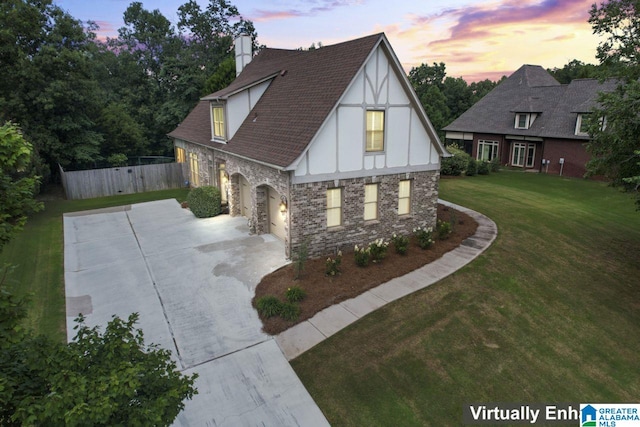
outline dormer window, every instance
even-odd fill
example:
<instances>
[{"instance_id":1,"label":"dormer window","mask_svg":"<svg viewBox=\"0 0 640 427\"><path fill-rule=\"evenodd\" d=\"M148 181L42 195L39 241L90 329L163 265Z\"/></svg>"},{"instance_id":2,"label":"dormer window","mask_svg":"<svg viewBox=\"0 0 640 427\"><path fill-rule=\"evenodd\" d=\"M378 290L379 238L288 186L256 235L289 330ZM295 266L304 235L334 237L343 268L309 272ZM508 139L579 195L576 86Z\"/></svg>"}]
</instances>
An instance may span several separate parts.
<instances>
[{"instance_id":1,"label":"dormer window","mask_svg":"<svg viewBox=\"0 0 640 427\"><path fill-rule=\"evenodd\" d=\"M589 135L588 134L588 121L589 115L587 114L578 114L577 116L575 132L576 135L585 136Z\"/></svg>"},{"instance_id":2,"label":"dormer window","mask_svg":"<svg viewBox=\"0 0 640 427\"><path fill-rule=\"evenodd\" d=\"M212 105L211 109L212 131L213 140L218 139L225 140L226 138L225 126L224 107L221 105Z\"/></svg>"},{"instance_id":3,"label":"dormer window","mask_svg":"<svg viewBox=\"0 0 640 427\"><path fill-rule=\"evenodd\" d=\"M518 129L528 129L531 123L531 114L519 113L517 115L516 113L515 124L515 128Z\"/></svg>"}]
</instances>

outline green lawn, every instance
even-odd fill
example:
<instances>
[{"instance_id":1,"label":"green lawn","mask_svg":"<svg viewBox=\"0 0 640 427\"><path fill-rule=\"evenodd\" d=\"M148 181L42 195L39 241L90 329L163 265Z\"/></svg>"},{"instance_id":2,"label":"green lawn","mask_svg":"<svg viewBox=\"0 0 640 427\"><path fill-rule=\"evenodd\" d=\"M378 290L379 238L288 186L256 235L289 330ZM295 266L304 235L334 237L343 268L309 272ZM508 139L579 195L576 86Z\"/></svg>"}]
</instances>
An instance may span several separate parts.
<instances>
[{"instance_id":1,"label":"green lawn","mask_svg":"<svg viewBox=\"0 0 640 427\"><path fill-rule=\"evenodd\" d=\"M640 212L635 211L633 197L596 182L506 171L488 176L441 180L440 197L486 214L498 224L499 235L492 247L470 265L433 286L380 309L294 360L292 365L332 425L435 426L462 424L462 404L474 402L637 402L640 391Z\"/></svg>"},{"instance_id":2,"label":"green lawn","mask_svg":"<svg viewBox=\"0 0 640 427\"><path fill-rule=\"evenodd\" d=\"M124 205L149 201L173 198L184 201L189 189L178 189L74 201L60 200L45 200L45 209L29 218L24 231L18 235L5 247L0 255L0 266L8 263L17 266L9 279L9 288L17 294L33 293L28 319L28 325L38 333L44 334L62 341L66 341L63 250L63 226L62 217L63 213Z\"/></svg>"}]
</instances>

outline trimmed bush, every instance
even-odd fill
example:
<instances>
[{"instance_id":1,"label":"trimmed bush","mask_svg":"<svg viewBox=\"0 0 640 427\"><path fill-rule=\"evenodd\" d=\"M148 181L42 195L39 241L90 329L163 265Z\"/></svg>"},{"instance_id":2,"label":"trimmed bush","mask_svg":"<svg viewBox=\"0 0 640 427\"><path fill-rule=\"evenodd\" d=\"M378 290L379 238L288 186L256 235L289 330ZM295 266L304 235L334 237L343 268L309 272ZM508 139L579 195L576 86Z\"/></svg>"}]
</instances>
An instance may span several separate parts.
<instances>
[{"instance_id":1,"label":"trimmed bush","mask_svg":"<svg viewBox=\"0 0 640 427\"><path fill-rule=\"evenodd\" d=\"M401 255L405 255L407 253L409 242L409 238L406 236L402 235L398 235L394 233L391 240L397 253Z\"/></svg>"},{"instance_id":2,"label":"trimmed bush","mask_svg":"<svg viewBox=\"0 0 640 427\"><path fill-rule=\"evenodd\" d=\"M413 230L416 238L418 246L422 249L427 249L432 246L433 242L432 234L433 230L431 227L426 228L418 227Z\"/></svg>"},{"instance_id":3,"label":"trimmed bush","mask_svg":"<svg viewBox=\"0 0 640 427\"><path fill-rule=\"evenodd\" d=\"M475 158L469 157L466 170L465 173L466 176L473 176L477 174L478 172L478 162Z\"/></svg>"},{"instance_id":4,"label":"trimmed bush","mask_svg":"<svg viewBox=\"0 0 640 427\"><path fill-rule=\"evenodd\" d=\"M490 171L490 165L489 163L485 161L480 161L482 162L478 162L477 173L480 175L488 175Z\"/></svg>"},{"instance_id":5,"label":"trimmed bush","mask_svg":"<svg viewBox=\"0 0 640 427\"><path fill-rule=\"evenodd\" d=\"M499 172L500 170L500 165L501 167L500 161L496 158L490 162L490 168L491 172Z\"/></svg>"},{"instance_id":6,"label":"trimmed bush","mask_svg":"<svg viewBox=\"0 0 640 427\"><path fill-rule=\"evenodd\" d=\"M441 220L437 220L437 231L438 237L440 240L444 240L448 238L452 232L452 227L451 223L446 221Z\"/></svg>"},{"instance_id":7,"label":"trimmed bush","mask_svg":"<svg viewBox=\"0 0 640 427\"><path fill-rule=\"evenodd\" d=\"M282 310L283 304L277 297L271 295L267 295L258 299L256 302L256 307L260 315L266 318L274 317L281 314Z\"/></svg>"},{"instance_id":8,"label":"trimmed bush","mask_svg":"<svg viewBox=\"0 0 640 427\"><path fill-rule=\"evenodd\" d=\"M301 301L306 297L306 293L301 287L297 286L293 286L289 288L288 288L285 294L285 298L290 302L292 303Z\"/></svg>"},{"instance_id":9,"label":"trimmed bush","mask_svg":"<svg viewBox=\"0 0 640 427\"><path fill-rule=\"evenodd\" d=\"M203 186L192 189L187 196L187 202L190 209L197 218L206 218L215 216L220 214L221 210L221 196L220 191L217 187L209 186Z\"/></svg>"},{"instance_id":10,"label":"trimmed bush","mask_svg":"<svg viewBox=\"0 0 640 427\"><path fill-rule=\"evenodd\" d=\"M443 157L441 160L441 174L444 175L455 176L459 176L466 170L470 157L467 153L460 149L454 146L448 146L447 149L454 157Z\"/></svg>"},{"instance_id":11,"label":"trimmed bush","mask_svg":"<svg viewBox=\"0 0 640 427\"><path fill-rule=\"evenodd\" d=\"M296 321L300 314L300 308L297 304L290 302L286 302L281 304L281 308L280 315L284 320L291 321Z\"/></svg>"}]
</instances>

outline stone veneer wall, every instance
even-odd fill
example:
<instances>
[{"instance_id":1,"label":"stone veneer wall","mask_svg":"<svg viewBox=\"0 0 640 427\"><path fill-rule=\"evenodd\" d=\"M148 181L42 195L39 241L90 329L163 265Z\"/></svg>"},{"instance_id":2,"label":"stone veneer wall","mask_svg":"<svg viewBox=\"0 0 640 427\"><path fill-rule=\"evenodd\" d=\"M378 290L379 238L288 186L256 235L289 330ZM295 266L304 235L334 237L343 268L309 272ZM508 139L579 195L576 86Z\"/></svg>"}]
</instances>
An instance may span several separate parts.
<instances>
[{"instance_id":1,"label":"stone veneer wall","mask_svg":"<svg viewBox=\"0 0 640 427\"><path fill-rule=\"evenodd\" d=\"M232 216L237 216L241 214L240 203L240 175L244 176L250 185L252 210L249 220L249 225L251 233L262 234L269 233L269 216L267 186L271 187L281 195L287 197L288 193L289 177L288 172L281 172L276 169L240 158L226 153L215 152L216 169L220 163L225 163L226 172L229 176L230 189L229 194L229 211ZM288 238L285 238L286 255L289 256ZM285 235L288 236L288 225L285 217Z\"/></svg>"},{"instance_id":2,"label":"stone veneer wall","mask_svg":"<svg viewBox=\"0 0 640 427\"><path fill-rule=\"evenodd\" d=\"M291 185L290 229L291 250L294 255L306 240L310 257L325 256L335 253L339 250L352 249L355 244L365 245L379 238L390 239L393 233L409 235L415 227L435 227L436 223L439 171L427 171L331 181ZM326 228L326 190L337 187L343 188L343 225L336 227ZM378 183L378 220L364 222L364 184ZM411 214L401 216L397 215L399 182L407 179L412 179Z\"/></svg>"}]
</instances>

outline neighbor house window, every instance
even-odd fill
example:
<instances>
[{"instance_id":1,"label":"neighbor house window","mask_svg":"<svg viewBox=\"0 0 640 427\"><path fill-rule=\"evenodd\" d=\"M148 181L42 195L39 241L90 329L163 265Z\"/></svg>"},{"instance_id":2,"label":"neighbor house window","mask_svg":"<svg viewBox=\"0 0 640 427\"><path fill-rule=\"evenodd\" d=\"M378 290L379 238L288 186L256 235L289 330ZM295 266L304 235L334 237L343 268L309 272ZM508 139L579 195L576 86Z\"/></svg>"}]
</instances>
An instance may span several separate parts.
<instances>
[{"instance_id":1,"label":"neighbor house window","mask_svg":"<svg viewBox=\"0 0 640 427\"><path fill-rule=\"evenodd\" d=\"M191 183L194 187L199 185L199 170L198 155L195 153L189 153L190 167L190 173Z\"/></svg>"},{"instance_id":2,"label":"neighbor house window","mask_svg":"<svg viewBox=\"0 0 640 427\"><path fill-rule=\"evenodd\" d=\"M524 143L513 143L512 161L512 165L515 166L520 166L520 167L524 166L526 146L528 146Z\"/></svg>"},{"instance_id":3,"label":"neighbor house window","mask_svg":"<svg viewBox=\"0 0 640 427\"><path fill-rule=\"evenodd\" d=\"M576 125L575 134L584 136L588 135L588 121L589 115L587 114L578 114L576 122Z\"/></svg>"},{"instance_id":4,"label":"neighbor house window","mask_svg":"<svg viewBox=\"0 0 640 427\"><path fill-rule=\"evenodd\" d=\"M398 215L406 215L410 213L411 209L411 180L403 180L399 182L398 210Z\"/></svg>"},{"instance_id":5,"label":"neighbor house window","mask_svg":"<svg viewBox=\"0 0 640 427\"><path fill-rule=\"evenodd\" d=\"M340 226L342 223L342 188L334 188L332 189L328 189L326 193L327 197L327 227L331 227Z\"/></svg>"},{"instance_id":6,"label":"neighbor house window","mask_svg":"<svg viewBox=\"0 0 640 427\"><path fill-rule=\"evenodd\" d=\"M175 158L177 163L185 163L186 161L186 153L184 149L184 148L179 147L175 147Z\"/></svg>"},{"instance_id":7,"label":"neighbor house window","mask_svg":"<svg viewBox=\"0 0 640 427\"><path fill-rule=\"evenodd\" d=\"M530 124L530 114L516 114L515 128L518 129L528 129Z\"/></svg>"},{"instance_id":8,"label":"neighbor house window","mask_svg":"<svg viewBox=\"0 0 640 427\"><path fill-rule=\"evenodd\" d=\"M372 220L376 220L378 217L378 184L366 184L365 187L364 214L364 221Z\"/></svg>"},{"instance_id":9,"label":"neighbor house window","mask_svg":"<svg viewBox=\"0 0 640 427\"><path fill-rule=\"evenodd\" d=\"M384 111L367 111L366 116L366 151L369 152L384 151L384 125L385 115Z\"/></svg>"},{"instance_id":10,"label":"neighbor house window","mask_svg":"<svg viewBox=\"0 0 640 427\"><path fill-rule=\"evenodd\" d=\"M214 138L218 138L225 139L225 129L224 114L224 110L222 106L212 106L212 126L213 134Z\"/></svg>"},{"instance_id":11,"label":"neighbor house window","mask_svg":"<svg viewBox=\"0 0 640 427\"><path fill-rule=\"evenodd\" d=\"M478 140L478 147L477 160L486 161L492 161L498 158L498 151L499 145L498 141L494 141Z\"/></svg>"}]
</instances>

